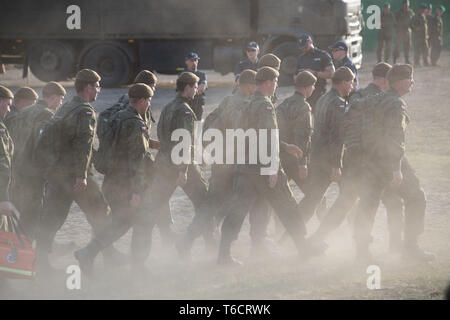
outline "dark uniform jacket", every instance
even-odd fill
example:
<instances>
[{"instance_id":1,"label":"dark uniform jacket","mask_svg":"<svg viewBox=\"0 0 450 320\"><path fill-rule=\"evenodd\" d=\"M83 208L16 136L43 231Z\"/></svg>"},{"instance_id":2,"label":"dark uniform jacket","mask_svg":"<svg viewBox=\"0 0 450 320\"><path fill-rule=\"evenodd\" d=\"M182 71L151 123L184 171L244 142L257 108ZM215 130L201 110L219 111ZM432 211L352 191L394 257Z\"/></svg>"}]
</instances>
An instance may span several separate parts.
<instances>
[{"instance_id":1,"label":"dark uniform jacket","mask_svg":"<svg viewBox=\"0 0 450 320\"><path fill-rule=\"evenodd\" d=\"M355 86L355 88L358 88L359 84L358 77L357 75L358 71L355 65L348 56L346 56L340 61L334 61L335 70L336 69L337 69L344 66L349 68L354 74L355 76L354 80Z\"/></svg>"},{"instance_id":2,"label":"dark uniform jacket","mask_svg":"<svg viewBox=\"0 0 450 320\"><path fill-rule=\"evenodd\" d=\"M13 142L3 121L4 120L0 120L0 202L5 201L9 201L9 187L11 182L12 170L12 160L14 149Z\"/></svg>"},{"instance_id":3,"label":"dark uniform jacket","mask_svg":"<svg viewBox=\"0 0 450 320\"><path fill-rule=\"evenodd\" d=\"M235 80L237 81L240 75L244 70L248 69L252 70L257 71L258 61L258 57L255 62L256 63L252 63L248 58L244 60L239 62L236 66L235 73Z\"/></svg>"},{"instance_id":4,"label":"dark uniform jacket","mask_svg":"<svg viewBox=\"0 0 450 320\"><path fill-rule=\"evenodd\" d=\"M342 168L343 138L341 131L341 123L343 118L346 105L345 99L341 97L336 89L332 88L318 100L314 114L314 131L312 141L311 162L323 164L324 168Z\"/></svg>"},{"instance_id":5,"label":"dark uniform jacket","mask_svg":"<svg viewBox=\"0 0 450 320\"><path fill-rule=\"evenodd\" d=\"M276 109L278 125L279 125L280 142L282 141L291 144L297 145L303 152L303 158L299 160L299 164L306 165L307 163L311 145L312 125L312 115L310 106L303 95L296 91L292 96L284 100ZM283 150L280 153L282 159L289 159L294 160L295 156L288 154Z\"/></svg>"},{"instance_id":6,"label":"dark uniform jacket","mask_svg":"<svg viewBox=\"0 0 450 320\"><path fill-rule=\"evenodd\" d=\"M303 53L298 57L297 64L297 74L300 70L309 69L318 72L323 72L326 67L333 65L332 59L330 55L325 51L315 48L311 51ZM326 86L326 80L318 77L316 84L315 83L316 88L320 87L325 88Z\"/></svg>"}]
</instances>

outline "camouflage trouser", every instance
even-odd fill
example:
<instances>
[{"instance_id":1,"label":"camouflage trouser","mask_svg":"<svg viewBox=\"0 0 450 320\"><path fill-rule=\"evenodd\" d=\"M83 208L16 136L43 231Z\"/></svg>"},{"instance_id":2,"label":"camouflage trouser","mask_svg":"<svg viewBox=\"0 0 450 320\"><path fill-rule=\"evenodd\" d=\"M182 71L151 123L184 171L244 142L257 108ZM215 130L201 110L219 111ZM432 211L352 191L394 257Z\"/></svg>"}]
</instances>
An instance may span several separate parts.
<instances>
[{"instance_id":1,"label":"camouflage trouser","mask_svg":"<svg viewBox=\"0 0 450 320\"><path fill-rule=\"evenodd\" d=\"M378 34L378 38L377 57L377 61L380 62L382 61L382 58L383 47L385 47L384 54L384 59L383 61L389 61L391 53L391 49L392 39L391 35L387 35L381 32L381 29Z\"/></svg>"},{"instance_id":2,"label":"camouflage trouser","mask_svg":"<svg viewBox=\"0 0 450 320\"><path fill-rule=\"evenodd\" d=\"M434 38L430 40L431 50L430 57L431 63L434 67L439 59L442 49L442 43L439 39L435 38Z\"/></svg>"},{"instance_id":3,"label":"camouflage trouser","mask_svg":"<svg viewBox=\"0 0 450 320\"><path fill-rule=\"evenodd\" d=\"M400 47L403 46L405 61L405 63L409 63L410 40L410 33L409 31L407 32L398 32L396 33L395 42L394 55L393 53L394 60L394 64L400 55Z\"/></svg>"},{"instance_id":4,"label":"camouflage trouser","mask_svg":"<svg viewBox=\"0 0 450 320\"><path fill-rule=\"evenodd\" d=\"M357 206L354 228L354 235L357 246L362 250L366 250L371 242L371 232L375 216L383 190L391 183L392 176L386 173L386 171L379 168L379 165L370 163L365 166L361 177L360 200ZM400 186L387 188L385 192L399 196L403 198L405 207L403 233L404 231L404 241L407 243L416 243L420 234L424 231L424 222L426 203L425 194L421 187L418 179L406 158L402 159L402 168L403 180Z\"/></svg>"},{"instance_id":5,"label":"camouflage trouser","mask_svg":"<svg viewBox=\"0 0 450 320\"><path fill-rule=\"evenodd\" d=\"M287 177L281 169L278 174L278 181L274 188L270 188L268 184L268 176L260 175L259 172L240 172L234 181L233 195L228 208L228 213L225 218L222 227L221 243L220 248L222 254L230 249L232 242L237 239L241 228L247 213L258 199L265 197L294 241L297 246L300 246L306 233L306 228L301 218L298 214L297 202L293 196L289 186Z\"/></svg>"},{"instance_id":6,"label":"camouflage trouser","mask_svg":"<svg viewBox=\"0 0 450 320\"><path fill-rule=\"evenodd\" d=\"M223 165L213 165L211 169L211 177L209 181L208 204L211 210L216 210L216 216L218 221L223 219L227 213L233 193L233 184L236 174L233 166ZM271 213L271 209L266 199L260 198L251 208L249 213L250 231L250 235L252 242L256 244L261 243L266 236L267 227L270 221Z\"/></svg>"},{"instance_id":7,"label":"camouflage trouser","mask_svg":"<svg viewBox=\"0 0 450 320\"><path fill-rule=\"evenodd\" d=\"M37 226L41 217L44 193L45 182L42 177L27 177L17 174L12 187L12 201L20 213L20 223L25 233L30 239L34 239Z\"/></svg>"},{"instance_id":8,"label":"camouflage trouser","mask_svg":"<svg viewBox=\"0 0 450 320\"><path fill-rule=\"evenodd\" d=\"M87 181L87 187L84 191L76 192L73 189L76 178L73 176L55 173L48 177L48 182L44 201L42 218L39 224L37 239L40 250L50 250L55 236L57 232L63 225L69 213L71 205L75 201L85 214L89 223L93 228L95 234L109 223L110 219L108 206L99 187L90 174L88 174Z\"/></svg>"},{"instance_id":9,"label":"camouflage trouser","mask_svg":"<svg viewBox=\"0 0 450 320\"><path fill-rule=\"evenodd\" d=\"M428 53L429 49L428 42L426 39L415 37L414 40L414 61L415 65L420 65L420 61L422 58L423 62L423 63L426 67L428 64Z\"/></svg>"}]
</instances>

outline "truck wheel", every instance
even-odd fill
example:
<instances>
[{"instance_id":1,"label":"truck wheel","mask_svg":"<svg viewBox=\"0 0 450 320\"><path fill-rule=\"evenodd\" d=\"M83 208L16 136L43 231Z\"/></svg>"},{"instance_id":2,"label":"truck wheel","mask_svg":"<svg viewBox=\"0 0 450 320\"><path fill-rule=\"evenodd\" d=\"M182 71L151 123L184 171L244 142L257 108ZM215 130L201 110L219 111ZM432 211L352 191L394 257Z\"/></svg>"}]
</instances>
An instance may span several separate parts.
<instances>
[{"instance_id":1,"label":"truck wheel","mask_svg":"<svg viewBox=\"0 0 450 320\"><path fill-rule=\"evenodd\" d=\"M290 42L286 42L282 43L275 48L272 53L279 57L281 60L280 72L279 83L280 86L286 86L293 85L294 81L293 82L293 77L296 72L297 64L297 57L301 52L298 46L297 42L292 41Z\"/></svg>"},{"instance_id":2,"label":"truck wheel","mask_svg":"<svg viewBox=\"0 0 450 320\"><path fill-rule=\"evenodd\" d=\"M124 85L128 83L130 78L130 74L132 69L128 55L123 50L111 43L105 43L96 45L86 52L81 58L80 69L88 68L97 71L101 77L101 85L104 87L112 87Z\"/></svg>"},{"instance_id":3,"label":"truck wheel","mask_svg":"<svg viewBox=\"0 0 450 320\"><path fill-rule=\"evenodd\" d=\"M65 42L56 40L47 40L32 43L29 50L29 65L32 72L39 80L47 82L50 81L57 81L66 80L71 75L74 65L74 54L72 46Z\"/></svg>"}]
</instances>

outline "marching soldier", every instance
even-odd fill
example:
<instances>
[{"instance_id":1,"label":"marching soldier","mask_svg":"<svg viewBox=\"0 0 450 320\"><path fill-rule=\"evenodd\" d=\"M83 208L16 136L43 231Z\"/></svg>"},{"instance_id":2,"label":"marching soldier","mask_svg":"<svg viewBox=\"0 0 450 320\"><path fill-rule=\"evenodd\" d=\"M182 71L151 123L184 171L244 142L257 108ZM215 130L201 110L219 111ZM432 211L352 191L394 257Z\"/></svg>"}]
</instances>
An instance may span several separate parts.
<instances>
[{"instance_id":1,"label":"marching soldier","mask_svg":"<svg viewBox=\"0 0 450 320\"><path fill-rule=\"evenodd\" d=\"M409 64L410 62L409 58L411 35L411 21L415 13L409 8L409 0L404 0L401 9L395 13L395 35L396 33L395 42L395 47L394 51L393 60L394 64L395 64L400 55L400 48L403 47L404 55L405 59L405 63Z\"/></svg>"}]
</instances>

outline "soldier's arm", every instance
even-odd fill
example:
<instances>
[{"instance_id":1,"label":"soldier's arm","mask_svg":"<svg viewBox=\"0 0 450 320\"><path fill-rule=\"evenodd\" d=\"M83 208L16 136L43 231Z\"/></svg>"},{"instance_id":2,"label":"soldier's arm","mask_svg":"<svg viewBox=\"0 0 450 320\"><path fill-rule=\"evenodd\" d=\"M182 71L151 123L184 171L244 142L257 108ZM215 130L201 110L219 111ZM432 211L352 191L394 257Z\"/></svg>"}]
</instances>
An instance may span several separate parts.
<instances>
[{"instance_id":1,"label":"soldier's arm","mask_svg":"<svg viewBox=\"0 0 450 320\"><path fill-rule=\"evenodd\" d=\"M345 102L339 100L333 102L334 106L330 109L329 114L330 144L330 156L331 164L333 168L342 168L343 139L343 120L345 108Z\"/></svg>"},{"instance_id":2,"label":"soldier's arm","mask_svg":"<svg viewBox=\"0 0 450 320\"><path fill-rule=\"evenodd\" d=\"M76 158L74 170L77 178L87 178L87 172L89 164L92 154L92 146L94 138L95 126L96 125L95 112L94 110L88 107L83 107L77 114L75 126L75 136L73 140L73 154Z\"/></svg>"},{"instance_id":3,"label":"soldier's arm","mask_svg":"<svg viewBox=\"0 0 450 320\"><path fill-rule=\"evenodd\" d=\"M306 165L307 163L308 156L310 152L312 131L312 115L311 111L304 106L298 113L295 121L296 125L294 127L294 142L303 152L303 158L298 163L302 165Z\"/></svg>"},{"instance_id":4,"label":"soldier's arm","mask_svg":"<svg viewBox=\"0 0 450 320\"><path fill-rule=\"evenodd\" d=\"M9 154L7 133L2 131L0 138L0 202L9 201L9 187L11 179L11 170L10 163L11 159Z\"/></svg>"},{"instance_id":5,"label":"soldier's arm","mask_svg":"<svg viewBox=\"0 0 450 320\"><path fill-rule=\"evenodd\" d=\"M405 131L407 124L408 119L405 110L405 108L400 101L395 106L386 113L385 118L385 129L386 159L387 163L393 171L399 171L401 166L400 163L405 151Z\"/></svg>"},{"instance_id":6,"label":"soldier's arm","mask_svg":"<svg viewBox=\"0 0 450 320\"><path fill-rule=\"evenodd\" d=\"M272 103L268 101L264 101L266 102L259 105L258 112L259 117L258 118L258 124L257 129L267 129L267 143L266 152L272 156L274 156L271 151L272 150L271 137L271 130L278 130L278 125L276 116L275 109ZM275 149L275 153L278 157L279 154L279 148ZM263 166L270 167L271 163ZM279 140L275 142L279 144Z\"/></svg>"},{"instance_id":7,"label":"soldier's arm","mask_svg":"<svg viewBox=\"0 0 450 320\"><path fill-rule=\"evenodd\" d=\"M193 135L194 129L194 122L196 121L196 117L194 112L189 108L186 107L178 111L178 113L176 116L176 128L179 129L184 129L188 131L190 133L191 137L191 142L194 143L194 139ZM188 164L181 164L177 166L179 172L187 173L188 168ZM192 144L191 146L191 160L193 159L194 155L194 149Z\"/></svg>"}]
</instances>

